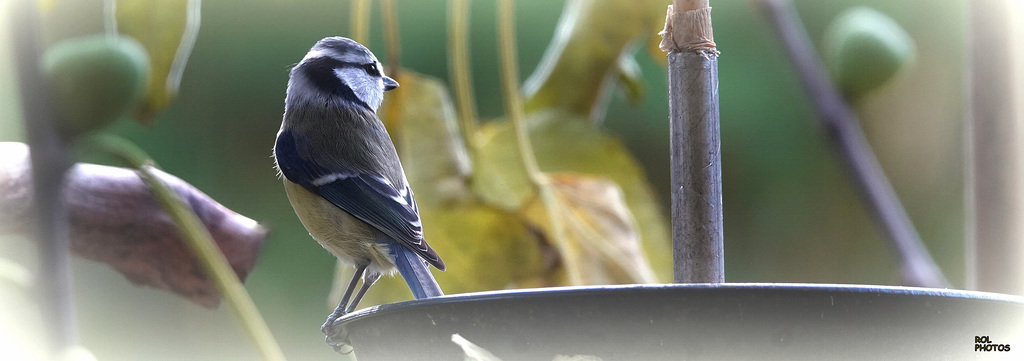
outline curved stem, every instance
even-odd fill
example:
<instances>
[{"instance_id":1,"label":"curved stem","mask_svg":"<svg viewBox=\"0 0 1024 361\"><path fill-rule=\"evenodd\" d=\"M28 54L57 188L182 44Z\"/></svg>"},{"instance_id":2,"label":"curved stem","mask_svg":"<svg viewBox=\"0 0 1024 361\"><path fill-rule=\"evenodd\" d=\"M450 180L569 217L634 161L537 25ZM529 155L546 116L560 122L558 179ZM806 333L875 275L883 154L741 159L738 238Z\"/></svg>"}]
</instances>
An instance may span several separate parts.
<instances>
[{"instance_id":1,"label":"curved stem","mask_svg":"<svg viewBox=\"0 0 1024 361\"><path fill-rule=\"evenodd\" d=\"M204 266L204 271L208 273L257 348L264 360L270 361L285 360L284 355L254 303L223 254L217 247L210 234L192 210L179 198L157 177L152 172L153 166L148 163L137 167L141 178L150 188L160 203L171 216L189 247Z\"/></svg>"},{"instance_id":2,"label":"curved stem","mask_svg":"<svg viewBox=\"0 0 1024 361\"><path fill-rule=\"evenodd\" d=\"M152 172L156 169L143 151L126 140L114 137L97 138L98 146L116 156L136 169L140 177L166 212L170 215L186 243L222 295L265 361L285 361L284 355L254 303L223 253L218 247L207 229L192 209L167 185Z\"/></svg>"},{"instance_id":3,"label":"curved stem","mask_svg":"<svg viewBox=\"0 0 1024 361\"><path fill-rule=\"evenodd\" d=\"M476 148L474 139L478 117L475 102L471 74L471 66L469 56L469 0L450 0L449 5L449 70L456 97L456 103L460 128L463 138L466 142L471 152Z\"/></svg>"},{"instance_id":4,"label":"curved stem","mask_svg":"<svg viewBox=\"0 0 1024 361\"><path fill-rule=\"evenodd\" d=\"M519 91L519 77L518 72L514 17L514 0L499 0L498 14L499 38L499 46L502 80L502 87L506 110L508 118L514 125L517 141L527 173L533 178L540 173L528 135L524 120L523 101Z\"/></svg>"},{"instance_id":5,"label":"curved stem","mask_svg":"<svg viewBox=\"0 0 1024 361\"><path fill-rule=\"evenodd\" d=\"M110 38L115 37L118 33L117 18L116 14L117 10L117 0L104 0L104 31L107 37Z\"/></svg>"},{"instance_id":6,"label":"curved stem","mask_svg":"<svg viewBox=\"0 0 1024 361\"><path fill-rule=\"evenodd\" d=\"M564 226L560 221L561 212L555 195L546 176L540 170L536 160L524 118L523 102L521 97L518 83L519 79L517 65L514 13L514 0L499 0L498 7L498 31L503 90L507 115L509 119L513 124L516 134L519 153L526 172L538 191L548 213L556 244L563 250L571 249ZM577 252L563 252L562 257L571 284L582 284L583 280Z\"/></svg>"},{"instance_id":7,"label":"curved stem","mask_svg":"<svg viewBox=\"0 0 1024 361\"><path fill-rule=\"evenodd\" d=\"M186 20L184 32L182 33L181 40L175 53L165 85L166 89L179 89L181 80L188 60L198 36L201 22L201 0L188 0L186 15Z\"/></svg>"},{"instance_id":8,"label":"curved stem","mask_svg":"<svg viewBox=\"0 0 1024 361\"><path fill-rule=\"evenodd\" d=\"M370 14L371 6L369 0L352 0L350 11L350 35L351 39L365 46L369 39Z\"/></svg>"},{"instance_id":9,"label":"curved stem","mask_svg":"<svg viewBox=\"0 0 1024 361\"><path fill-rule=\"evenodd\" d=\"M400 69L400 57L401 53L399 23L397 12L396 0L381 0L381 12L384 29L387 64L387 72L393 77L397 76Z\"/></svg>"}]
</instances>

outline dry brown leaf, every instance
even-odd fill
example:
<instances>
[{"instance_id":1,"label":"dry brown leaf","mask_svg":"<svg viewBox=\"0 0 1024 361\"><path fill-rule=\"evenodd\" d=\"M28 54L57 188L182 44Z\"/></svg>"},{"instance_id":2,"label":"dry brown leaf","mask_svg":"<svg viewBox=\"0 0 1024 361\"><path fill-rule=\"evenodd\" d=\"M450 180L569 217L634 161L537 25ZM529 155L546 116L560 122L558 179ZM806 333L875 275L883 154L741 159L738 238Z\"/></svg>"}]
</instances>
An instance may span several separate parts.
<instances>
[{"instance_id":1,"label":"dry brown leaf","mask_svg":"<svg viewBox=\"0 0 1024 361\"><path fill-rule=\"evenodd\" d=\"M577 260L576 265L564 263L565 267L579 267L578 271L584 284L637 283L656 283L657 279L643 251L635 220L625 202L620 187L607 178L567 173L547 174L548 183L552 188L557 206L557 217L550 217L540 198L535 199L527 206L525 214L530 221L539 225L548 235L553 234L550 218L559 221L564 229L568 244L564 246L555 244L564 259L571 258Z\"/></svg>"}]
</instances>

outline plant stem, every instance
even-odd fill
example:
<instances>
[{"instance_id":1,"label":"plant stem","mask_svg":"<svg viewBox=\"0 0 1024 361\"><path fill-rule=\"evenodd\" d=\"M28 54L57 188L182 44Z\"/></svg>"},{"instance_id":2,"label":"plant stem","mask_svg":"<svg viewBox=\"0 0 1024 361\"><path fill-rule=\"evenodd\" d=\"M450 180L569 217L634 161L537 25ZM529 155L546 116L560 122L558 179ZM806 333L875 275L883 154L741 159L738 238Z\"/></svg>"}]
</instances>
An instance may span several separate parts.
<instances>
[{"instance_id":1,"label":"plant stem","mask_svg":"<svg viewBox=\"0 0 1024 361\"><path fill-rule=\"evenodd\" d=\"M393 77L397 77L400 70L400 60L401 53L399 20L398 20L396 0L381 0L381 12L384 29L388 73Z\"/></svg>"},{"instance_id":2,"label":"plant stem","mask_svg":"<svg viewBox=\"0 0 1024 361\"><path fill-rule=\"evenodd\" d=\"M506 111L509 121L513 124L517 139L518 150L526 172L538 191L547 211L555 239L560 249L565 250L571 249L564 226L560 221L561 215L559 205L547 178L540 170L532 148L527 127L524 118L523 104L518 85L519 80L517 64L515 29L514 0L499 0L497 13L500 60L501 64L503 89ZM583 277L578 252L564 252L561 256L571 284L577 285L583 283Z\"/></svg>"},{"instance_id":3,"label":"plant stem","mask_svg":"<svg viewBox=\"0 0 1024 361\"><path fill-rule=\"evenodd\" d=\"M724 283L724 255L718 83L718 52L713 41L710 12L707 0L689 1L676 0L667 20L662 49L668 51L669 98L670 112L674 279L678 283Z\"/></svg>"},{"instance_id":4,"label":"plant stem","mask_svg":"<svg viewBox=\"0 0 1024 361\"><path fill-rule=\"evenodd\" d=\"M171 65L165 86L168 89L173 89L176 94L178 88L179 90L181 80L188 60L198 36L201 22L201 0L188 0L186 16L185 28Z\"/></svg>"},{"instance_id":5,"label":"plant stem","mask_svg":"<svg viewBox=\"0 0 1024 361\"><path fill-rule=\"evenodd\" d=\"M890 246L899 259L903 278L910 285L928 287L949 287L948 282L932 259L900 202L870 147L859 125L859 120L837 91L815 51L804 27L791 3L785 0L759 0L758 5L779 36L805 88L819 114L817 118L827 142L833 149L847 170L856 189L886 236Z\"/></svg>"},{"instance_id":6,"label":"plant stem","mask_svg":"<svg viewBox=\"0 0 1024 361\"><path fill-rule=\"evenodd\" d=\"M369 33L371 4L369 0L352 0L350 11L350 35L351 39L365 46L368 45Z\"/></svg>"},{"instance_id":7,"label":"plant stem","mask_svg":"<svg viewBox=\"0 0 1024 361\"><path fill-rule=\"evenodd\" d=\"M256 346L263 359L269 361L284 361L285 357L257 308L225 257L214 241L208 231L191 208L152 172L153 167L147 156L130 147L106 148L136 168L140 177L175 223L187 245L202 264L204 270L210 277L249 336Z\"/></svg>"},{"instance_id":8,"label":"plant stem","mask_svg":"<svg viewBox=\"0 0 1024 361\"><path fill-rule=\"evenodd\" d=\"M60 120L56 113L49 81L40 67L43 50L41 31L41 21L37 3L29 0L14 1L11 11L9 23L13 41L22 111L30 153L37 225L35 235L40 246L40 265L36 296L39 303L39 308L48 337L46 348L55 355L77 344L75 319L70 287L69 243L68 233L67 210L61 196L64 176L71 165L70 140L61 135Z\"/></svg>"},{"instance_id":9,"label":"plant stem","mask_svg":"<svg viewBox=\"0 0 1024 361\"><path fill-rule=\"evenodd\" d=\"M105 34L108 38L112 38L118 36L117 15L116 17L117 9L117 0L104 0L104 30Z\"/></svg>"},{"instance_id":10,"label":"plant stem","mask_svg":"<svg viewBox=\"0 0 1024 361\"><path fill-rule=\"evenodd\" d=\"M469 0L450 0L449 5L449 32L448 36L449 48L449 70L456 97L456 102L461 133L472 155L476 148L475 138L478 115L476 109L471 76L471 65L469 57Z\"/></svg>"}]
</instances>

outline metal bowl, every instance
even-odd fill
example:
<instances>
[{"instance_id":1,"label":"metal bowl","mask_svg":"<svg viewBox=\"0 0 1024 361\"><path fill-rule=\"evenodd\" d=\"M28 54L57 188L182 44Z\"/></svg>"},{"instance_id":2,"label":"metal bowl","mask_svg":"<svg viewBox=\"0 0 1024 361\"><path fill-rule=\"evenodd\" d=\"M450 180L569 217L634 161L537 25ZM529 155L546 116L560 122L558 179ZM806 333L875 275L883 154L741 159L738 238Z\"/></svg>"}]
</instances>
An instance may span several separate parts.
<instances>
[{"instance_id":1,"label":"metal bowl","mask_svg":"<svg viewBox=\"0 0 1024 361\"><path fill-rule=\"evenodd\" d=\"M958 360L991 359L1024 360L1024 298L991 293L925 288L814 284L727 284L639 285L543 288L462 294L376 306L346 315L341 322L357 358L361 361L380 360L463 360L462 350L450 340L455 332L505 361L522 360L551 360L558 355L593 355L605 361L620 360Z\"/></svg>"}]
</instances>

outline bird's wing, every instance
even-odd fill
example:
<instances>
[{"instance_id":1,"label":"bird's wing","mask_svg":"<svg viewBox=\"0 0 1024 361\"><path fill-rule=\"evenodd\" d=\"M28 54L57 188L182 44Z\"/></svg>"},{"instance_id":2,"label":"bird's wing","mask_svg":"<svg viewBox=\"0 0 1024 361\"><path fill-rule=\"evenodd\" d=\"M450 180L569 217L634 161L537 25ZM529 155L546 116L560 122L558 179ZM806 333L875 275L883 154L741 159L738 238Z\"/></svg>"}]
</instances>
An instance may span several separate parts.
<instances>
[{"instance_id":1,"label":"bird's wing","mask_svg":"<svg viewBox=\"0 0 1024 361\"><path fill-rule=\"evenodd\" d=\"M438 255L424 240L421 223L411 188L404 184L400 189L381 175L353 170L338 166L327 168L303 156L307 152L300 152L300 148L307 140L289 131L283 131L279 134L274 150L275 158L281 172L288 180L325 199L392 238L402 243L432 265L441 270L445 270L445 265Z\"/></svg>"}]
</instances>

